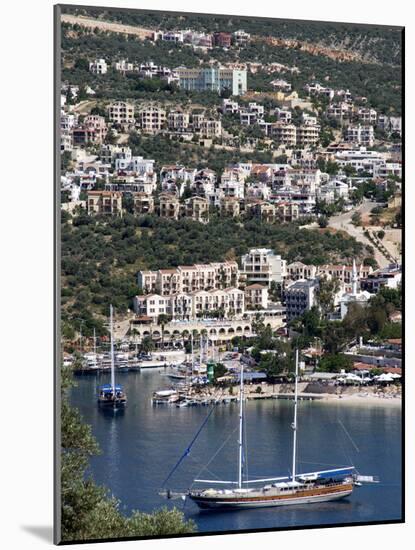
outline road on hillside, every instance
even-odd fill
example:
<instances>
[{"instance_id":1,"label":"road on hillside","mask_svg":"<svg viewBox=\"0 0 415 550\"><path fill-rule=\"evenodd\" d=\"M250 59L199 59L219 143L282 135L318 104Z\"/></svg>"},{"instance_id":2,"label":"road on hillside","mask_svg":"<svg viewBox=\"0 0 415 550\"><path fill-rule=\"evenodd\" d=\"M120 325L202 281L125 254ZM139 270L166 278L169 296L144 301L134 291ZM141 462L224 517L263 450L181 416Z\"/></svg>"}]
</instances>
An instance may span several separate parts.
<instances>
[{"instance_id":1,"label":"road on hillside","mask_svg":"<svg viewBox=\"0 0 415 550\"><path fill-rule=\"evenodd\" d=\"M379 203L367 200L365 200L357 207L351 210L332 217L329 220L329 226L337 230L344 230L358 241L367 246L371 246L374 250L374 256L380 267L386 267L390 262L378 249L374 247L370 240L365 237L363 227L352 225L351 218L355 212L359 212L363 217L368 214L369 214L373 207L379 206Z\"/></svg>"},{"instance_id":2,"label":"road on hillside","mask_svg":"<svg viewBox=\"0 0 415 550\"><path fill-rule=\"evenodd\" d=\"M61 21L67 23L74 25L76 24L92 29L97 28L104 31L125 34L134 35L143 40L143 39L152 37L154 31L146 28L124 24L114 22L110 22L92 18L67 14L61 14Z\"/></svg>"}]
</instances>

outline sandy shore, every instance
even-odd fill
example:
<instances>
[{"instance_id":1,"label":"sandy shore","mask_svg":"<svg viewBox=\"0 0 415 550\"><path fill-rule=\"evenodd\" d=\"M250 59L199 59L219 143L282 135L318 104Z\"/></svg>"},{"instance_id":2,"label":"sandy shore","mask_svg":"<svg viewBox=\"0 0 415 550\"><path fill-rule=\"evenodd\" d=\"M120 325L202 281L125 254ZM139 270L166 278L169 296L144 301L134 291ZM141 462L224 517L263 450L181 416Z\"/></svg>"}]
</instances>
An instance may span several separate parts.
<instances>
[{"instance_id":1,"label":"sandy shore","mask_svg":"<svg viewBox=\"0 0 415 550\"><path fill-rule=\"evenodd\" d=\"M402 400L400 391L400 387L395 386L383 387L368 387L364 388L354 387L338 387L334 393L331 387L331 393L326 391L326 386L316 387L315 383L312 389L307 383L301 383L299 389L299 399L304 400L315 400L321 403L326 403L344 405L362 405L367 407L374 406L401 406ZM253 384L245 387L245 397L247 400L280 399L293 399L294 393L292 385L268 385L264 384L258 385ZM191 397L200 400L204 399L221 401L229 398L233 400L238 399L239 387L234 385L231 391L227 388L211 388L196 392L192 392ZM255 391L260 387L260 392Z\"/></svg>"},{"instance_id":2,"label":"sandy shore","mask_svg":"<svg viewBox=\"0 0 415 550\"><path fill-rule=\"evenodd\" d=\"M358 394L344 395L340 398L339 396L331 394L319 394L324 395L323 399L318 400L321 402L332 403L343 405L347 405L384 406L401 406L402 402L401 397L383 397L378 395L368 394L370 395Z\"/></svg>"}]
</instances>

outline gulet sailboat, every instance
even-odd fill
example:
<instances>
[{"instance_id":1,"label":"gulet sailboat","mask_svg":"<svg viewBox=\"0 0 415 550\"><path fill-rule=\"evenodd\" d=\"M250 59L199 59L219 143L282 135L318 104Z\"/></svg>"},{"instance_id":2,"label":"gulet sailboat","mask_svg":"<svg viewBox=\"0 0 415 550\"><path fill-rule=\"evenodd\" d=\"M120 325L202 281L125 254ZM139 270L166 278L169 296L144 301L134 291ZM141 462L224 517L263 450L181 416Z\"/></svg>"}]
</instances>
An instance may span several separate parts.
<instances>
[{"instance_id":1,"label":"gulet sailboat","mask_svg":"<svg viewBox=\"0 0 415 550\"><path fill-rule=\"evenodd\" d=\"M110 347L111 369L111 380L110 384L106 384L99 387L98 400L98 404L101 406L111 406L115 408L125 406L127 400L126 395L121 385L117 385L115 381L115 371L114 348L113 325L113 308L110 304Z\"/></svg>"},{"instance_id":2,"label":"gulet sailboat","mask_svg":"<svg viewBox=\"0 0 415 550\"><path fill-rule=\"evenodd\" d=\"M188 498L194 502L202 509L253 508L315 503L338 500L350 496L355 488L365 483L375 483L379 481L373 476L362 476L358 474L355 467L351 466L321 471L298 473L297 468L298 397L298 379L299 357L297 349L296 353L295 376L294 417L291 425L293 432L292 467L291 475L258 479L243 479L244 413L244 385L243 366L241 362L239 400L238 472L238 477L237 481L231 480L195 479L193 485L198 485L202 487L189 489L186 493L175 493L169 490L162 493L169 498ZM191 443L184 456L188 455L197 435ZM202 488L207 484L209 488Z\"/></svg>"}]
</instances>

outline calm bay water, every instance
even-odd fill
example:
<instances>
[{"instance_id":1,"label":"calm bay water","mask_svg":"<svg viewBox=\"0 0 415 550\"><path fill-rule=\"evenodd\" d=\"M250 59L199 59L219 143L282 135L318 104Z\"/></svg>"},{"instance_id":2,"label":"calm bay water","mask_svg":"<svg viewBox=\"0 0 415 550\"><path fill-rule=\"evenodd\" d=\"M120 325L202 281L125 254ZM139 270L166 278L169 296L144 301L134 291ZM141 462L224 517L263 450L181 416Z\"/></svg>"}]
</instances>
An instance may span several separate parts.
<instances>
[{"instance_id":1,"label":"calm bay water","mask_svg":"<svg viewBox=\"0 0 415 550\"><path fill-rule=\"evenodd\" d=\"M71 401L80 411L85 421L90 424L103 453L92 459L91 470L97 483L106 485L121 502L122 509L128 512L134 509L149 512L162 506L176 506L196 522L200 532L297 526L391 520L399 520L401 516L401 412L399 406L365 405L349 405L323 402L299 402L298 471L304 472L341 466L354 465L360 473L379 476L382 483L357 488L348 500L309 505L220 512L208 511L200 512L192 502L168 501L157 494L169 472L185 450L208 413L209 407L178 408L174 406L153 406L150 400L152 392L167 385L169 381L154 371L117 374L117 381L125 386L129 403L124 411L105 411L98 408L96 401L96 385L109 382L109 375L76 377L77 387L72 390ZM269 477L288 474L290 470L292 432L291 427L293 405L290 401L266 400L246 402L246 439L248 446L247 466L249 477ZM235 480L237 475L237 448L238 404L216 406L191 452L169 481L168 487L174 490L186 490L194 478Z\"/></svg>"}]
</instances>

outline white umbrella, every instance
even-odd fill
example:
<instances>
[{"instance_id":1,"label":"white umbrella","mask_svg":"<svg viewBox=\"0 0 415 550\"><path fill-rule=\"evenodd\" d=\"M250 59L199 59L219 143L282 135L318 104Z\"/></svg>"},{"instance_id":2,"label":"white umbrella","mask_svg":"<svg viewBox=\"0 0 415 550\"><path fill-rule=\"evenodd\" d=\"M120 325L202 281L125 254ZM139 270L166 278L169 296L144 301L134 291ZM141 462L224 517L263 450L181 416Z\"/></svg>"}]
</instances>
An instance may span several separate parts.
<instances>
[{"instance_id":1,"label":"white umbrella","mask_svg":"<svg viewBox=\"0 0 415 550\"><path fill-rule=\"evenodd\" d=\"M375 379L379 382L390 382L394 380L394 376L388 373L387 374L383 373L384 374L375 377Z\"/></svg>"},{"instance_id":2,"label":"white umbrella","mask_svg":"<svg viewBox=\"0 0 415 550\"><path fill-rule=\"evenodd\" d=\"M360 382L362 378L352 373L348 373L346 377L346 381L356 381Z\"/></svg>"}]
</instances>

